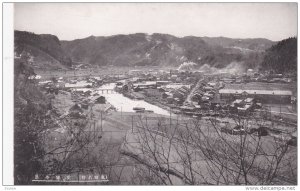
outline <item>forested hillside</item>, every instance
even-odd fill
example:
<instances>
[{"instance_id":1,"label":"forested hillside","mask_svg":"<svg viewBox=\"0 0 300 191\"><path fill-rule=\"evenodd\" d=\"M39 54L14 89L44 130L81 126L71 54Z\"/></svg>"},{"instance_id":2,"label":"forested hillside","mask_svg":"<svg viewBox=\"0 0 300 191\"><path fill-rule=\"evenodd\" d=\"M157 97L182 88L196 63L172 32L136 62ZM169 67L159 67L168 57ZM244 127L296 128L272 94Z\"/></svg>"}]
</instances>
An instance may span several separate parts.
<instances>
[{"instance_id":1,"label":"forested hillside","mask_svg":"<svg viewBox=\"0 0 300 191\"><path fill-rule=\"evenodd\" d=\"M154 66L171 67L176 68L184 62L191 62L195 63L195 67L199 68L204 65L216 68L224 68L233 63L237 64L242 68L257 68L262 61L264 50L272 46L275 42L265 39L233 39L222 37L218 37L214 38L189 36L181 38L166 34L155 33L150 35L143 33L139 33L127 35L117 35L105 37L99 37L91 36L87 38L68 41L60 41L56 36L50 35L39 35L27 32L19 31L15 31L15 52L18 55L25 51L29 53L33 56L33 63L34 67L45 69L50 68L50 69L67 68L77 64L90 64L93 66Z\"/></svg>"},{"instance_id":2,"label":"forested hillside","mask_svg":"<svg viewBox=\"0 0 300 191\"><path fill-rule=\"evenodd\" d=\"M75 62L82 62L101 66L105 65L124 66L164 66L177 67L184 62L194 62L199 67L206 64L213 67L220 68L225 67L233 62L238 62L246 68L252 68L257 66L255 64L260 62L262 53L265 49L270 47L274 42L264 39L247 39L244 41L239 39L198 37L190 36L179 38L171 35L155 33L151 35L140 33L128 35L118 35L107 37L99 37L91 36L87 38L70 41L61 41L63 48L68 55Z\"/></svg>"},{"instance_id":3,"label":"forested hillside","mask_svg":"<svg viewBox=\"0 0 300 191\"><path fill-rule=\"evenodd\" d=\"M294 37L293 38L289 38L281 41L274 45L269 49L266 52L266 54L262 63L262 69L275 72L276 73L281 73L288 74L286 73L295 74L297 73L297 39L298 38Z\"/></svg>"},{"instance_id":4,"label":"forested hillside","mask_svg":"<svg viewBox=\"0 0 300 191\"><path fill-rule=\"evenodd\" d=\"M34 81L29 79L29 76L35 75L34 71L25 59L15 59L14 76L14 165L14 184L23 185L31 184L35 173L43 171L43 156L44 152L42 138L42 132L52 127L54 123L49 115L49 110L51 106L48 98L39 90Z\"/></svg>"},{"instance_id":5,"label":"forested hillside","mask_svg":"<svg viewBox=\"0 0 300 191\"><path fill-rule=\"evenodd\" d=\"M68 67L72 65L71 58L67 57L64 51L61 46L59 39L55 35L45 34L38 35L33 33L22 31L15 31L14 38L14 42L15 52L18 56L23 52L28 53L34 57L34 61L37 67L46 68L61 68Z\"/></svg>"}]
</instances>

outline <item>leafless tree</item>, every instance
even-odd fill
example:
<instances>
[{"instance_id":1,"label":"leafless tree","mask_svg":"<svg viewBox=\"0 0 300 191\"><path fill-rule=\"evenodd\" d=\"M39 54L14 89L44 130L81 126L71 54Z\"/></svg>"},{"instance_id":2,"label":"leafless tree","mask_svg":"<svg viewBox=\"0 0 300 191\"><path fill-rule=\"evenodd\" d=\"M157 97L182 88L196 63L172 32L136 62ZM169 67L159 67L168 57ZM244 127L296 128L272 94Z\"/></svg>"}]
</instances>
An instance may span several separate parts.
<instances>
[{"instance_id":1,"label":"leafless tree","mask_svg":"<svg viewBox=\"0 0 300 191\"><path fill-rule=\"evenodd\" d=\"M140 164L141 164L158 177L161 184L201 184L224 185L259 185L282 184L296 184L296 149L288 145L286 140L276 138L272 136L264 136L258 129L262 122L253 117L245 117L238 115L227 119L223 123L220 119L212 118L205 120L174 120L169 124L165 121L160 120L157 123L146 121L141 118L139 124L133 133L128 133L122 152L123 154L135 159Z\"/></svg>"}]
</instances>

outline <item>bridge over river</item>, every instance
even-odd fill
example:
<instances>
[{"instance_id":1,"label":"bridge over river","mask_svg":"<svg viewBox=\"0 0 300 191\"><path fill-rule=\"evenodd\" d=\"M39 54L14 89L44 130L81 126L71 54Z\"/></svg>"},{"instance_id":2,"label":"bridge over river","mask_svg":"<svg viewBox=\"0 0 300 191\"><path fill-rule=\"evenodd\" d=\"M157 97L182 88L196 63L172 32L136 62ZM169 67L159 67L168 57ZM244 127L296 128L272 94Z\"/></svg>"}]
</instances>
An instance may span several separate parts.
<instances>
[{"instance_id":1,"label":"bridge over river","mask_svg":"<svg viewBox=\"0 0 300 191\"><path fill-rule=\"evenodd\" d=\"M111 94L118 93L113 90L115 89L99 89L99 91L98 89L99 93L106 94Z\"/></svg>"}]
</instances>

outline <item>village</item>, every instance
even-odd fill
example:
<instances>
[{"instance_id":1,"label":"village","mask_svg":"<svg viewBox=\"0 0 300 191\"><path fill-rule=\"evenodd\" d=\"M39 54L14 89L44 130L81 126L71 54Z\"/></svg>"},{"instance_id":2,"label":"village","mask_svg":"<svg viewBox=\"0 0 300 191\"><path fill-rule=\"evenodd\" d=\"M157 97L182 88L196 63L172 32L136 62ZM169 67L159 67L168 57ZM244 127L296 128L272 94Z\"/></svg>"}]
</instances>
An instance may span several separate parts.
<instances>
[{"instance_id":1,"label":"village","mask_svg":"<svg viewBox=\"0 0 300 191\"><path fill-rule=\"evenodd\" d=\"M5 33L3 40L11 42L4 45L3 74L5 78L3 108L3 160L5 176L4 185L84 185L105 187L109 185L176 185L223 186L244 187L251 190L260 189L295 190L298 182L298 104L297 3L166 3L137 3L29 3L10 3L12 16L2 21L13 21L12 29Z\"/></svg>"},{"instance_id":2,"label":"village","mask_svg":"<svg viewBox=\"0 0 300 191\"><path fill-rule=\"evenodd\" d=\"M188 115L193 117L216 116L231 114L238 114L246 115L256 111L267 110L274 116L278 116L281 118L273 117L276 119L291 121L296 121L296 85L290 78L281 74L262 74L255 72L251 69L242 75L232 74L224 72L211 74L204 71L172 70L150 70L146 71L138 70L130 70L122 74L114 75L115 74L101 76L89 75L76 77L72 76L67 77L59 76L48 77L48 80L41 80L39 75L33 78L38 81L38 84L48 92L58 94L58 90L65 90L72 93L72 96L82 96L88 98L97 96L101 99L105 100L105 95L100 96L99 92L93 91L106 84L110 84L114 83L114 85L108 89L101 88L101 93L114 91L133 100L141 100L160 107L167 110L172 110L172 113ZM144 109L137 111L142 113Z\"/></svg>"},{"instance_id":3,"label":"village","mask_svg":"<svg viewBox=\"0 0 300 191\"><path fill-rule=\"evenodd\" d=\"M296 88L295 83L290 76L284 76L281 74L262 74L249 69L244 73L240 75L227 72L220 72L210 73L206 71L193 71L188 67L185 69L179 69L161 70L156 69L144 70L129 70L121 74L100 75L100 76L88 74L82 69L74 70L74 76L63 77L58 74L50 76L45 80L39 75L29 77L29 79L35 81L41 88L45 92L52 98L54 104L61 116L65 116L70 113L74 113L74 108L78 112L77 116L82 116L92 109L107 113L111 111L136 113L136 115L154 113L166 116L182 116L198 120L208 120L212 118L222 121L230 121L230 119L237 116L244 117L256 117L270 122L269 127L263 127L265 129L277 129L274 131L287 131L292 134L289 136L290 144L296 145L296 134L297 114L296 107L297 103L296 96ZM233 129L225 129L224 132L245 133L245 129L240 129L236 127ZM81 71L84 75L76 76L76 72ZM253 132L262 127L259 126L251 130ZM66 108L70 108L69 112ZM278 128L282 126L283 129Z\"/></svg>"},{"instance_id":4,"label":"village","mask_svg":"<svg viewBox=\"0 0 300 191\"><path fill-rule=\"evenodd\" d=\"M133 146L140 141L141 131L152 136L169 137L172 131L177 141L171 144L173 148L181 139L177 131L184 131L193 134L197 132L196 121L208 132L215 129L218 131L208 136L217 138L219 130L232 145L238 136L248 136L266 137L260 141L269 149L278 145L273 143L273 139L279 142L288 144L294 149L297 145L297 128L296 93L293 87L294 81L289 77L278 74L259 74L250 70L241 75L222 72L213 74L202 71L180 70L159 70L155 69L145 70L129 70L121 74L99 75L92 75L80 68L68 76L63 76L63 72L45 76L38 74L28 77L32 82L38 85L51 101L51 107L56 117L58 128L50 130L51 133L47 135L47 139L56 141L49 145L47 150L55 150L60 144L68 144L75 140L79 143L83 136L88 140L85 144L89 145L86 153L93 156L100 153L91 150L99 149L104 142L109 148L112 143L118 145L120 151L112 151L120 157L113 167L115 175L108 173L107 168L98 172L108 174L111 183L119 181L115 179L116 175L125 182L131 182L125 177L133 171L132 164L137 168L137 163L132 163L131 159L134 153L144 152L140 146ZM57 160L73 160L54 152L53 157ZM169 150L172 154L176 162L180 154L173 149ZM177 184L183 184L182 179L172 178ZM122 174L120 170L119 163L127 170ZM90 165L86 160L84 164L88 170ZM159 145L164 151L166 142ZM152 157L142 153L142 157L149 157L150 162ZM247 121L247 125L237 121ZM182 167L174 166L175 170ZM158 144L154 139L152 144ZM76 148L73 143L71 149ZM64 152L71 152L67 148ZM77 154L72 157L78 158ZM112 157L110 153L107 157Z\"/></svg>"}]
</instances>

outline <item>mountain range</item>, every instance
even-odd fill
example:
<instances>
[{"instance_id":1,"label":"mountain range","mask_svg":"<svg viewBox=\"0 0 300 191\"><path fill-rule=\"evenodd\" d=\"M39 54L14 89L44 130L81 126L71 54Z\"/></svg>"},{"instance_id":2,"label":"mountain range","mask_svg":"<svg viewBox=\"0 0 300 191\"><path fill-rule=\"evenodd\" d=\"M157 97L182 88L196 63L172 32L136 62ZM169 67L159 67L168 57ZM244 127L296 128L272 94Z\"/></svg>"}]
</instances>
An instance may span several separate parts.
<instances>
[{"instance_id":1,"label":"mountain range","mask_svg":"<svg viewBox=\"0 0 300 191\"><path fill-rule=\"evenodd\" d=\"M223 37L202 37L188 36L179 38L168 34L155 33L150 35L143 33L139 33L126 35L102 36L90 36L86 38L69 41L59 40L56 36L48 34L36 34L24 31L15 31L15 52L17 55L23 52L29 52L33 57L35 67L46 69L63 68L67 68L77 64L89 64L92 66L153 66L172 67L176 68L184 62L192 62L198 67L205 65L217 68L223 68L234 62L246 69L260 67L269 49L278 43L264 38L248 39L235 39Z\"/></svg>"}]
</instances>

